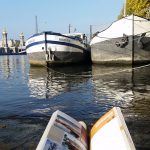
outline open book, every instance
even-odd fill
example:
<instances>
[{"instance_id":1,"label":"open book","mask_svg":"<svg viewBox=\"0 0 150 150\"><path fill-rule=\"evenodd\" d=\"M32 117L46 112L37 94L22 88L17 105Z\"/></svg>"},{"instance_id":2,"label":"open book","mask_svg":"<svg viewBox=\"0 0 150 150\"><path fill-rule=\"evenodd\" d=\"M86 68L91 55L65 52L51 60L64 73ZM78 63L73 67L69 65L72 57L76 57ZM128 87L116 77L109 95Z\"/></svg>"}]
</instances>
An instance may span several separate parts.
<instances>
[{"instance_id":1,"label":"open book","mask_svg":"<svg viewBox=\"0 0 150 150\"><path fill-rule=\"evenodd\" d=\"M54 112L48 124L38 145L36 150L85 150L89 149L94 150L135 150L135 147L127 127L120 109L121 108L115 107L105 114L95 123L90 132L90 137L88 141L88 135L86 130L81 123L64 113L58 110Z\"/></svg>"}]
</instances>

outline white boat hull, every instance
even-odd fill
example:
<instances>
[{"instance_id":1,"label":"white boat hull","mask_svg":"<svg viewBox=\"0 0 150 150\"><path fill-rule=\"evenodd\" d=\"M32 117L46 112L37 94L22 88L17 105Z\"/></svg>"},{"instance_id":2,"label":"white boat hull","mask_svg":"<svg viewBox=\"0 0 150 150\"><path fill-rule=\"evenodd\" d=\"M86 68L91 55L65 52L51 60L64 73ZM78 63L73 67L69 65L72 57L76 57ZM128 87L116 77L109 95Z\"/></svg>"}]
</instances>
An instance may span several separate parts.
<instances>
[{"instance_id":1,"label":"white boat hull","mask_svg":"<svg viewBox=\"0 0 150 150\"><path fill-rule=\"evenodd\" d=\"M91 58L93 63L104 64L124 64L141 63L145 63L150 62L150 23L148 20L135 16L131 15L131 16L124 18L113 23L110 27L103 31L98 33L91 41L90 46L91 44Z\"/></svg>"},{"instance_id":2,"label":"white boat hull","mask_svg":"<svg viewBox=\"0 0 150 150\"><path fill-rule=\"evenodd\" d=\"M47 32L43 32L42 34L36 35L28 39L26 43L27 51L29 58L31 64L47 64L45 63L51 64L55 64L74 63L79 63L85 60L86 56L88 52L86 49L87 48L84 43L83 43L78 40L71 38L67 36L55 33Z\"/></svg>"}]
</instances>

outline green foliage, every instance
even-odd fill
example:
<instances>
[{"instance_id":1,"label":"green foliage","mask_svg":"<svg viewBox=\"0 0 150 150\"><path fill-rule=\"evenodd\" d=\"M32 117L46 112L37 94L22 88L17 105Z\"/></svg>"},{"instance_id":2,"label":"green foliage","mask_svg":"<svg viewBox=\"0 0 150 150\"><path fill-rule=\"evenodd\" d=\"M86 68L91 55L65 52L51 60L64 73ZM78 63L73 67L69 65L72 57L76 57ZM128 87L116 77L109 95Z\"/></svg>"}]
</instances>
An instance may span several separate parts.
<instances>
[{"instance_id":1,"label":"green foliage","mask_svg":"<svg viewBox=\"0 0 150 150\"><path fill-rule=\"evenodd\" d=\"M150 19L150 0L127 0L126 9L126 15L130 15L132 14L143 17L149 19ZM123 17L124 7L124 5L119 16L118 15L118 19L122 18Z\"/></svg>"}]
</instances>

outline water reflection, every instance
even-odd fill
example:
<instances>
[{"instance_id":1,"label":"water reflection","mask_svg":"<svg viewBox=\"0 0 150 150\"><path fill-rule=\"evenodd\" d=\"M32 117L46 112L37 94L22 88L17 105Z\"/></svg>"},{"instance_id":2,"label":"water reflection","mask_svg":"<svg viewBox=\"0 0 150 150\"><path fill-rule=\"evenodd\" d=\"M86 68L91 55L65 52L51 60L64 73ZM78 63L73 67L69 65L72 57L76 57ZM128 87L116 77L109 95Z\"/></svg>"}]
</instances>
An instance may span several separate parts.
<instances>
[{"instance_id":1,"label":"water reflection","mask_svg":"<svg viewBox=\"0 0 150 150\"><path fill-rule=\"evenodd\" d=\"M1 60L0 66L1 70L0 68L0 73L3 74L3 77L4 75L7 80L9 78L11 73L10 70L10 64L9 57L7 56L5 57L4 58L2 62Z\"/></svg>"},{"instance_id":2,"label":"water reflection","mask_svg":"<svg viewBox=\"0 0 150 150\"><path fill-rule=\"evenodd\" d=\"M134 95L135 99L134 97L134 103L133 101L134 105L133 112L134 112L139 116L137 117L141 117L141 119L144 119L145 117L150 119L150 104L149 106L150 102L149 100L150 96L150 82L149 78L150 74L150 67L148 66L149 67L145 67L138 69L134 70L134 74L133 87Z\"/></svg>"},{"instance_id":3,"label":"water reflection","mask_svg":"<svg viewBox=\"0 0 150 150\"><path fill-rule=\"evenodd\" d=\"M27 62L27 57L23 55L19 56L0 56L0 78L3 79L10 79L17 76L24 77L28 76L27 75L27 71L29 67L29 66Z\"/></svg>"},{"instance_id":4,"label":"water reflection","mask_svg":"<svg viewBox=\"0 0 150 150\"><path fill-rule=\"evenodd\" d=\"M93 84L93 92L95 96L95 100L94 102L101 107L108 108L113 106L117 106L121 107L130 132L137 149L145 149L145 150L150 148L150 130L149 126L150 122L150 103L149 99L150 95L150 83L149 79L150 71L150 67L141 67L133 69L129 67L108 67L92 66Z\"/></svg>"},{"instance_id":5,"label":"water reflection","mask_svg":"<svg viewBox=\"0 0 150 150\"><path fill-rule=\"evenodd\" d=\"M114 67L98 66L94 65L92 66L93 84L93 91L96 98L95 99L97 103L102 103L106 104L108 102L110 106L115 105L123 107L130 107L131 102L133 99L132 82L132 71L130 67Z\"/></svg>"},{"instance_id":6,"label":"water reflection","mask_svg":"<svg viewBox=\"0 0 150 150\"><path fill-rule=\"evenodd\" d=\"M87 78L84 77L84 75L88 74L88 67L86 66L79 66L81 67L75 66L67 66L62 68L63 67L47 68L43 67L39 68L35 67L30 67L29 78L29 86L31 93L31 97L35 97L40 99L45 98L51 98L65 92L72 91L74 90L74 88L78 87L86 81L87 81Z\"/></svg>"},{"instance_id":7,"label":"water reflection","mask_svg":"<svg viewBox=\"0 0 150 150\"><path fill-rule=\"evenodd\" d=\"M16 115L16 113L21 114L20 110L22 110L22 106L23 106L27 103L25 100L28 94L28 89L27 85L28 75L27 77L29 66L27 62L27 57L25 56L16 56L12 55L14 56L0 56L0 98L1 105L0 106L0 117L8 116L13 114Z\"/></svg>"},{"instance_id":8,"label":"water reflection","mask_svg":"<svg viewBox=\"0 0 150 150\"><path fill-rule=\"evenodd\" d=\"M6 128L0 130L0 147L2 144L7 145L2 149L5 149L8 145L10 149L23 147L25 149L29 149L30 144L35 148L52 113L58 109L70 115L78 120L84 120L89 126L93 123L103 114L113 106L117 106L121 107L130 132L137 149L150 149L150 130L149 126L150 122L150 103L149 99L150 95L150 82L149 78L150 72L150 67L137 68L132 71L131 67L123 67L89 66L72 66L48 68L29 67L27 56L4 56L0 58L0 103L1 101L0 110L0 124L6 124ZM14 134L17 139L14 139ZM28 137L31 137L31 141Z\"/></svg>"},{"instance_id":9,"label":"water reflection","mask_svg":"<svg viewBox=\"0 0 150 150\"><path fill-rule=\"evenodd\" d=\"M141 105L140 100L141 102L141 99L143 104L147 104L146 99L149 98L150 88L149 76L150 72L150 67L146 67L134 69L133 71L131 67L108 67L92 66L93 82L93 91L97 101L97 103L102 103L108 101L110 105L116 105L121 107L125 110L127 111L129 116L133 113L134 116L144 115L146 113L144 112L140 114L139 112L144 110L148 112L149 112L149 104L148 106L146 105L141 107Z\"/></svg>"}]
</instances>

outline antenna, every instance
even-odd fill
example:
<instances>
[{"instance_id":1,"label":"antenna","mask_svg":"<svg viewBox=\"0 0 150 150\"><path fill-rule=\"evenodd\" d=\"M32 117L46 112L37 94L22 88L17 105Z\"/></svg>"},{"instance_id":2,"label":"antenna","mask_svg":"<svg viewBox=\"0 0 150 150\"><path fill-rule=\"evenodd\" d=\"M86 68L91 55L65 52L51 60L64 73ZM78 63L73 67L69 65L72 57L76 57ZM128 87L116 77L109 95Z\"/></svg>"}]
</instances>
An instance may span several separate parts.
<instances>
[{"instance_id":1,"label":"antenna","mask_svg":"<svg viewBox=\"0 0 150 150\"><path fill-rule=\"evenodd\" d=\"M35 23L36 27L35 32L38 33L38 23L37 16L35 16Z\"/></svg>"}]
</instances>

